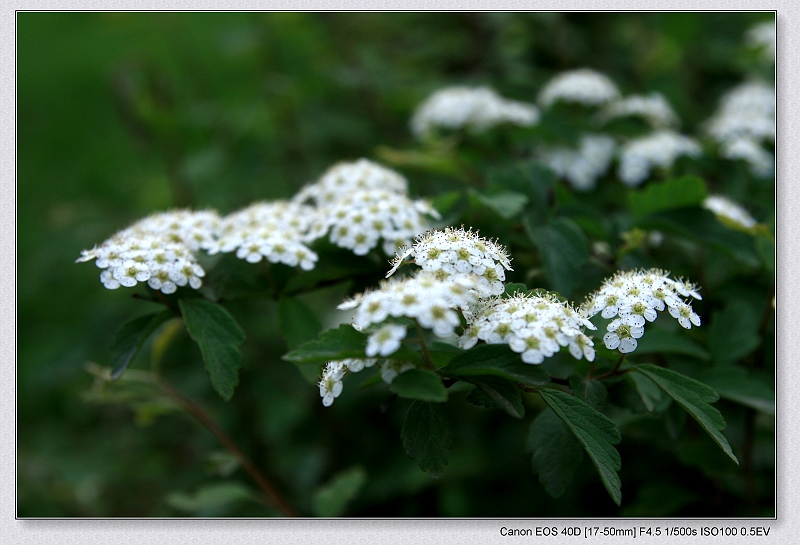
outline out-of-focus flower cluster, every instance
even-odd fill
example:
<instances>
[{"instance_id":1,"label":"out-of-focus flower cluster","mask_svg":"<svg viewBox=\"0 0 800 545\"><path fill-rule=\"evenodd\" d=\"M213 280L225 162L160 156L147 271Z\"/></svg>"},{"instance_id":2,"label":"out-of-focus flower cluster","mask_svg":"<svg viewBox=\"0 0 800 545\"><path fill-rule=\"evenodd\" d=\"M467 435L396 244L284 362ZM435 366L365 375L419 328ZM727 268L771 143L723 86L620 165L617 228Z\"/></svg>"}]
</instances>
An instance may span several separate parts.
<instances>
[{"instance_id":1,"label":"out-of-focus flower cluster","mask_svg":"<svg viewBox=\"0 0 800 545\"><path fill-rule=\"evenodd\" d=\"M757 222L746 209L733 201L721 195L710 195L703 201L703 207L713 212L719 218L723 221L731 223L743 229L750 229L755 226Z\"/></svg>"},{"instance_id":2,"label":"out-of-focus flower cluster","mask_svg":"<svg viewBox=\"0 0 800 545\"><path fill-rule=\"evenodd\" d=\"M466 129L482 131L501 124L511 124L519 126L531 126L539 121L539 112L535 105L504 98L488 87L465 87L457 86L442 89L429 96L416 110L411 121L412 132L419 138L423 138L438 128L453 130Z\"/></svg>"},{"instance_id":3,"label":"out-of-focus flower cluster","mask_svg":"<svg viewBox=\"0 0 800 545\"><path fill-rule=\"evenodd\" d=\"M631 95L611 102L600 112L599 117L603 122L622 117L639 117L646 121L652 128L659 129L675 127L678 123L678 118L667 100L659 93L654 92L647 95Z\"/></svg>"},{"instance_id":4,"label":"out-of-focus flower cluster","mask_svg":"<svg viewBox=\"0 0 800 545\"><path fill-rule=\"evenodd\" d=\"M597 329L594 325L567 304L560 301L553 296L540 296L521 294L516 294L509 298L495 297L481 301L469 316L467 329L459 339L459 345L465 348L471 348L480 340L490 344L508 344L513 351L519 353L523 362L531 364L540 364L548 357L552 356L563 347L567 347L576 360L583 357L592 362L595 355L593 341L582 332L582 328Z\"/></svg>"},{"instance_id":5,"label":"out-of-focus flower cluster","mask_svg":"<svg viewBox=\"0 0 800 545\"><path fill-rule=\"evenodd\" d=\"M680 156L698 157L701 153L701 146L692 138L667 130L653 133L646 136L628 141L621 147L618 174L620 179L626 186L633 187L640 185L647 180L654 168L669 169Z\"/></svg>"},{"instance_id":6,"label":"out-of-focus flower cluster","mask_svg":"<svg viewBox=\"0 0 800 545\"><path fill-rule=\"evenodd\" d=\"M617 349L622 353L632 353L638 346L638 339L643 336L646 323L655 321L657 313L666 309L672 317L676 318L681 326L687 329L701 324L700 317L693 311L688 298L702 299L695 285L687 281L670 279L668 272L656 269L619 272L605 281L600 289L588 297L580 309L588 319L600 313L603 318L612 319L603 338L605 346L610 349Z\"/></svg>"},{"instance_id":7,"label":"out-of-focus flower cluster","mask_svg":"<svg viewBox=\"0 0 800 545\"><path fill-rule=\"evenodd\" d=\"M757 24L749 29L746 34L746 40L749 45L753 47L762 49L765 61L775 64L776 55L776 30L774 21L769 21Z\"/></svg>"},{"instance_id":8,"label":"out-of-focus flower cluster","mask_svg":"<svg viewBox=\"0 0 800 545\"><path fill-rule=\"evenodd\" d=\"M408 183L402 175L365 159L333 166L315 183L307 186L290 201L259 202L221 218L215 212L182 210L156 214L139 221L92 249L83 251L78 261L94 260L102 270L101 281L107 288L131 287L142 281L164 293L174 293L179 286L200 287L205 272L198 262L198 253L201 249L209 254L235 252L236 257L254 263L263 260L309 271L316 266L319 257L309 246L314 240L327 236L335 244L359 255L366 254L380 243L385 253L391 255L398 249L411 243L414 237L432 228L428 218L438 218L438 212L425 201L409 199Z\"/></svg>"},{"instance_id":9,"label":"out-of-focus flower cluster","mask_svg":"<svg viewBox=\"0 0 800 545\"><path fill-rule=\"evenodd\" d=\"M538 157L559 177L565 179L575 190L584 191L593 189L597 185L597 180L607 172L614 156L616 144L613 138L607 135L585 134L581 136L578 149L573 149L560 147L541 150Z\"/></svg>"},{"instance_id":10,"label":"out-of-focus flower cluster","mask_svg":"<svg viewBox=\"0 0 800 545\"><path fill-rule=\"evenodd\" d=\"M619 91L613 81L604 74L584 68L560 73L545 84L538 96L538 101L541 106L547 108L558 102L577 103L589 106L600 106L617 99L620 95Z\"/></svg>"}]
</instances>

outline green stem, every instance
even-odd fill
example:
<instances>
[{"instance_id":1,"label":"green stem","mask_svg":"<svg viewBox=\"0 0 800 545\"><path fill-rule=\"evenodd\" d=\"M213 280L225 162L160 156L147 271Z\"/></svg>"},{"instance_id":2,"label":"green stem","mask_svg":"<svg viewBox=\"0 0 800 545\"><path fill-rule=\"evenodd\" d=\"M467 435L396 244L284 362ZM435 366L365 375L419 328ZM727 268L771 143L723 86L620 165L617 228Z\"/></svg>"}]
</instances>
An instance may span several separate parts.
<instances>
[{"instance_id":1,"label":"green stem","mask_svg":"<svg viewBox=\"0 0 800 545\"><path fill-rule=\"evenodd\" d=\"M423 331L421 327L417 323L416 327L420 344L422 348L426 363L430 369L435 371L435 367L433 363L425 341Z\"/></svg>"},{"instance_id":2,"label":"green stem","mask_svg":"<svg viewBox=\"0 0 800 545\"><path fill-rule=\"evenodd\" d=\"M609 372L605 373L594 378L594 380L601 380L610 376L627 373L628 369L622 372L617 372L620 366L624 360L627 354L622 354L620 358L613 369Z\"/></svg>"}]
</instances>

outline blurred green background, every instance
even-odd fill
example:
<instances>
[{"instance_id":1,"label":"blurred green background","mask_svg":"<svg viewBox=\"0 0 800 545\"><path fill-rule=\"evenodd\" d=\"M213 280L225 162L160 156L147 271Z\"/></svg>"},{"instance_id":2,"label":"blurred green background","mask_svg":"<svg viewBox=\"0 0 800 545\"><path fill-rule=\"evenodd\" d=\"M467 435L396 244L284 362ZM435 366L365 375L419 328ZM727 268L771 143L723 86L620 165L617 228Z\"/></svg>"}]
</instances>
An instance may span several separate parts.
<instances>
[{"instance_id":1,"label":"blurred green background","mask_svg":"<svg viewBox=\"0 0 800 545\"><path fill-rule=\"evenodd\" d=\"M412 147L408 122L415 106L435 89L452 84L490 84L506 97L529 101L555 72L586 66L609 74L624 93L661 91L673 105L689 134L713 113L721 94L742 80L749 66L741 37L754 22L771 19L772 13L616 14L502 13L458 14L414 13L18 13L17 17L18 221L18 376L17 513L21 517L237 515L262 516L272 512L232 490L233 504L191 507L191 492L232 471L214 438L188 418L88 401L93 380L86 363L108 364L110 336L122 322L146 309L126 292L103 290L92 264L73 264L79 253L144 215L176 206L213 207L225 214L258 199L288 197L334 162L375 156L378 146ZM260 318L244 325L261 339L244 345L245 367L233 403L225 404L211 391L199 360L176 362L171 372L181 388L201 401L259 464L269 468L277 483L299 499L339 470L361 464L370 468L369 485L349 514L360 516L551 516L570 506L572 515L678 515L686 505L705 516L771 515L773 490L768 487L746 505L723 493L701 508L674 491L697 478L690 470L652 485L637 482L644 456L624 452L623 482L636 501L620 512L609 502L592 505L605 492L591 471L576 479L585 484L557 501L545 496L531 472L515 422L500 421L489 441L507 445L505 459L487 460L479 434L460 436L445 480L436 489L406 456L394 431L389 439L364 437L365 430L399 425L400 411L380 413L381 396L361 404L337 401L337 414L322 409L317 394L286 361L264 361L260 354L282 354L286 349L275 326L275 303L259 302L244 310ZM524 478L502 484L507 497L495 496L498 474L476 468L517 467ZM408 171L414 195L426 195L428 185ZM670 494L677 507L664 507L663 494ZM654 467L663 476L672 468L666 463Z\"/></svg>"}]
</instances>

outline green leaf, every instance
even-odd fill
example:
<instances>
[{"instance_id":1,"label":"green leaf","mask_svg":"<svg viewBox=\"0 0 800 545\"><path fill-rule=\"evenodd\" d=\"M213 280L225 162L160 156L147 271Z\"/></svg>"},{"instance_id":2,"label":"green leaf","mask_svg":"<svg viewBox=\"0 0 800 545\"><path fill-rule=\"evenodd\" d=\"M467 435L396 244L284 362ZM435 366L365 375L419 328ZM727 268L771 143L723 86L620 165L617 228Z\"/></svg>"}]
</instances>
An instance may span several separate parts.
<instances>
[{"instance_id":1,"label":"green leaf","mask_svg":"<svg viewBox=\"0 0 800 545\"><path fill-rule=\"evenodd\" d=\"M648 334L640 338L636 351L636 355L645 354L652 354L656 353L663 354L669 353L678 354L694 357L703 360L708 360L712 357L703 347L693 341L681 332L668 331L657 327L648 328Z\"/></svg>"},{"instance_id":2,"label":"green leaf","mask_svg":"<svg viewBox=\"0 0 800 545\"><path fill-rule=\"evenodd\" d=\"M283 359L297 363L319 363L350 358L364 358L367 339L367 335L355 330L351 325L343 324L335 329L329 329L321 332L317 339L311 340L302 344L295 349L284 355Z\"/></svg>"},{"instance_id":3,"label":"green leaf","mask_svg":"<svg viewBox=\"0 0 800 545\"><path fill-rule=\"evenodd\" d=\"M433 402L443 402L447 401L448 395L447 390L443 384L440 376L434 372L426 369L415 368L404 372L399 375L394 379L389 387L390 390L402 397Z\"/></svg>"},{"instance_id":4,"label":"green leaf","mask_svg":"<svg viewBox=\"0 0 800 545\"><path fill-rule=\"evenodd\" d=\"M278 302L278 312L281 332L287 344L287 348L291 350L296 348L303 343L315 338L321 330L322 326L318 318L306 304L294 297L281 297ZM324 363L320 362L316 365L296 365L303 377L311 384L316 383L321 372Z\"/></svg>"},{"instance_id":5,"label":"green leaf","mask_svg":"<svg viewBox=\"0 0 800 545\"><path fill-rule=\"evenodd\" d=\"M490 194L488 195L479 193L473 190L471 194L478 198L479 202L499 215L503 219L508 220L513 218L522 212L529 200L526 195L515 191L508 190Z\"/></svg>"},{"instance_id":6,"label":"green leaf","mask_svg":"<svg viewBox=\"0 0 800 545\"><path fill-rule=\"evenodd\" d=\"M726 426L725 420L717 410L708 404L717 400L719 396L713 389L695 380L668 369L649 364L642 364L632 368L632 370L642 373L652 380L689 413L711 437L728 456L738 464L738 460L734 454L727 440L721 432Z\"/></svg>"},{"instance_id":7,"label":"green leaf","mask_svg":"<svg viewBox=\"0 0 800 545\"><path fill-rule=\"evenodd\" d=\"M760 380L741 367L732 365L714 369L704 373L697 378L714 389L720 397L775 416L775 393L766 381Z\"/></svg>"},{"instance_id":8,"label":"green leaf","mask_svg":"<svg viewBox=\"0 0 800 545\"><path fill-rule=\"evenodd\" d=\"M560 497L568 488L583 457L583 449L575 436L556 413L551 408L546 408L534 420L531 425L527 442L528 451L532 453L532 470L539 476L539 480L547 493L553 497Z\"/></svg>"},{"instance_id":9,"label":"green leaf","mask_svg":"<svg viewBox=\"0 0 800 545\"><path fill-rule=\"evenodd\" d=\"M529 223L527 225L530 238L538 247L547 277L553 289L565 295L570 295L577 285L582 270L589 258L589 250L587 238L577 225L567 218L562 217L542 227L536 227Z\"/></svg>"},{"instance_id":10,"label":"green leaf","mask_svg":"<svg viewBox=\"0 0 800 545\"><path fill-rule=\"evenodd\" d=\"M453 443L453 434L451 421L445 405L438 403L432 403L416 400L409 408L401 432L401 438L407 454L418 463L419 467L433 477L437 478L443 473L448 460L448 453Z\"/></svg>"},{"instance_id":11,"label":"green leaf","mask_svg":"<svg viewBox=\"0 0 800 545\"><path fill-rule=\"evenodd\" d=\"M628 201L631 212L635 217L643 217L655 212L692 206L700 206L707 195L706 185L702 179L692 176L686 176L678 178L649 184L642 189L630 191L628 195Z\"/></svg>"},{"instance_id":12,"label":"green leaf","mask_svg":"<svg viewBox=\"0 0 800 545\"><path fill-rule=\"evenodd\" d=\"M439 371L449 376L470 378L485 375L497 376L531 386L541 386L548 383L550 379L546 372L539 366L523 363L519 354L514 353L508 346L499 344L491 345L484 344L476 346L452 359L449 364Z\"/></svg>"},{"instance_id":13,"label":"green leaf","mask_svg":"<svg viewBox=\"0 0 800 545\"><path fill-rule=\"evenodd\" d=\"M241 353L238 347L245 341L245 334L233 317L225 308L217 304L203 299L179 299L179 305L188 334L199 345L206 369L211 379L211 383L220 396L227 401L231 399L234 390L238 382L238 373L242 363Z\"/></svg>"},{"instance_id":14,"label":"green leaf","mask_svg":"<svg viewBox=\"0 0 800 545\"><path fill-rule=\"evenodd\" d=\"M174 315L170 311L165 310L159 313L153 313L133 319L125 323L116 331L111 344L111 380L119 379L136 356L149 336L162 324Z\"/></svg>"},{"instance_id":15,"label":"green leaf","mask_svg":"<svg viewBox=\"0 0 800 545\"><path fill-rule=\"evenodd\" d=\"M177 510L201 516L218 516L224 509L232 504L246 500L252 500L253 496L249 489L240 483L220 483L201 487L193 495L181 492L174 492L167 495L166 500L169 505Z\"/></svg>"},{"instance_id":16,"label":"green leaf","mask_svg":"<svg viewBox=\"0 0 800 545\"><path fill-rule=\"evenodd\" d=\"M618 452L613 445L618 443L622 439L614 422L582 401L570 395L555 389L544 388L539 390L541 397L567 426L584 448L595 466L606 489L615 503L620 506L621 500L621 482L617 473L621 466L621 460Z\"/></svg>"},{"instance_id":17,"label":"green leaf","mask_svg":"<svg viewBox=\"0 0 800 545\"><path fill-rule=\"evenodd\" d=\"M641 401L649 412L660 412L666 409L670 399L666 397L663 391L655 382L643 375L634 373L627 373L625 377L634 387Z\"/></svg>"},{"instance_id":18,"label":"green leaf","mask_svg":"<svg viewBox=\"0 0 800 545\"><path fill-rule=\"evenodd\" d=\"M337 474L326 484L315 492L312 500L314 515L318 517L339 517L344 513L349 502L356 497L366 482L366 471L361 467L357 466Z\"/></svg>"},{"instance_id":19,"label":"green leaf","mask_svg":"<svg viewBox=\"0 0 800 545\"><path fill-rule=\"evenodd\" d=\"M525 409L522 400L521 392L515 383L508 380L496 377L487 377L479 380L472 380L478 390L488 398L494 406L503 410L512 417L521 419L525 413Z\"/></svg>"},{"instance_id":20,"label":"green leaf","mask_svg":"<svg viewBox=\"0 0 800 545\"><path fill-rule=\"evenodd\" d=\"M713 312L709 332L709 345L715 361L719 363L734 361L748 355L759 346L761 341L758 332L762 309L758 309L744 300L733 299L722 310Z\"/></svg>"},{"instance_id":21,"label":"green leaf","mask_svg":"<svg viewBox=\"0 0 800 545\"><path fill-rule=\"evenodd\" d=\"M605 403L608 395L607 387L601 382L597 380L588 380L583 377L574 374L569 380L569 384L575 396L584 401L593 408L598 409Z\"/></svg>"},{"instance_id":22,"label":"green leaf","mask_svg":"<svg viewBox=\"0 0 800 545\"><path fill-rule=\"evenodd\" d=\"M512 296L518 293L529 293L529 288L525 284L519 283L509 283L505 285L504 295Z\"/></svg>"}]
</instances>

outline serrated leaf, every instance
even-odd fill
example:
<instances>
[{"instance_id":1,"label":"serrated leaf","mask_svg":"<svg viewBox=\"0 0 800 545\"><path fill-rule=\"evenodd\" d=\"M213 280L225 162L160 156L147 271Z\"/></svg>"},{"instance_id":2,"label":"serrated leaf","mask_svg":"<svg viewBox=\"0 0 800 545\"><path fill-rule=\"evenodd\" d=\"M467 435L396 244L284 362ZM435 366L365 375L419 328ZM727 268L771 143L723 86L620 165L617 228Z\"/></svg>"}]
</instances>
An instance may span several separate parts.
<instances>
[{"instance_id":1,"label":"serrated leaf","mask_svg":"<svg viewBox=\"0 0 800 545\"><path fill-rule=\"evenodd\" d=\"M366 473L364 469L357 466L337 474L327 483L315 492L312 500L314 515L320 517L339 517L344 513L349 502L356 497L366 482Z\"/></svg>"},{"instance_id":2,"label":"serrated leaf","mask_svg":"<svg viewBox=\"0 0 800 545\"><path fill-rule=\"evenodd\" d=\"M651 412L659 412L666 409L665 400L665 395L662 389L653 381L644 375L633 373L627 373L625 377L634 387L646 409Z\"/></svg>"},{"instance_id":3,"label":"serrated leaf","mask_svg":"<svg viewBox=\"0 0 800 545\"><path fill-rule=\"evenodd\" d=\"M612 499L619 506L621 502L621 482L617 473L621 466L621 460L618 452L614 446L622 439L614 422L582 401L570 395L555 389L544 388L539 390L541 397L555 413L567 426L584 448L595 466L605 487Z\"/></svg>"},{"instance_id":4,"label":"serrated leaf","mask_svg":"<svg viewBox=\"0 0 800 545\"><path fill-rule=\"evenodd\" d=\"M588 380L581 376L573 375L569 380L569 385L575 396L584 401L593 408L597 409L603 405L607 399L608 393L606 386L602 382L595 380Z\"/></svg>"},{"instance_id":5,"label":"serrated leaf","mask_svg":"<svg viewBox=\"0 0 800 545\"><path fill-rule=\"evenodd\" d=\"M287 348L291 350L296 348L303 343L315 338L322 328L320 321L310 308L297 298L289 297L281 297L278 302L278 312L281 332L287 344ZM303 377L311 384L315 384L320 374L324 363L320 363L315 366L309 365L296 365Z\"/></svg>"},{"instance_id":6,"label":"serrated leaf","mask_svg":"<svg viewBox=\"0 0 800 545\"><path fill-rule=\"evenodd\" d=\"M479 345L458 355L451 360L449 364L439 371L449 376L460 377L475 377L485 375L497 376L531 386L541 386L548 383L550 379L546 372L540 367L522 362L520 355L515 353L506 345L497 344L495 345Z\"/></svg>"},{"instance_id":7,"label":"serrated leaf","mask_svg":"<svg viewBox=\"0 0 800 545\"><path fill-rule=\"evenodd\" d=\"M317 338L306 342L284 355L283 359L298 363L319 363L350 358L364 358L367 339L367 335L355 330L351 325L343 324L337 328L322 331Z\"/></svg>"},{"instance_id":8,"label":"serrated leaf","mask_svg":"<svg viewBox=\"0 0 800 545\"><path fill-rule=\"evenodd\" d=\"M179 299L179 305L189 336L199 345L205 366L214 388L225 401L229 401L238 382L238 373L242 363L239 347L245 340L245 334L233 317L225 308L217 304L203 299Z\"/></svg>"},{"instance_id":9,"label":"serrated leaf","mask_svg":"<svg viewBox=\"0 0 800 545\"><path fill-rule=\"evenodd\" d=\"M738 460L734 454L727 440L721 432L726 426L725 420L717 410L708 404L717 400L719 396L712 388L695 380L668 369L649 364L641 364L632 368L633 371L643 373L660 387L692 416L730 458L738 464Z\"/></svg>"},{"instance_id":10,"label":"serrated leaf","mask_svg":"<svg viewBox=\"0 0 800 545\"><path fill-rule=\"evenodd\" d=\"M153 313L133 319L125 323L116 331L111 344L111 373L110 377L112 381L119 379L136 356L147 339L159 326L174 315L169 311L165 310L159 313Z\"/></svg>"},{"instance_id":11,"label":"serrated leaf","mask_svg":"<svg viewBox=\"0 0 800 545\"><path fill-rule=\"evenodd\" d=\"M445 402L448 398L447 390L442 381L440 376L434 372L426 369L414 368L400 374L394 379L389 387L390 390L402 397L433 402Z\"/></svg>"},{"instance_id":12,"label":"serrated leaf","mask_svg":"<svg viewBox=\"0 0 800 545\"><path fill-rule=\"evenodd\" d=\"M766 382L758 379L739 366L725 366L705 372L697 378L714 389L720 397L755 409L771 415L775 415L775 392Z\"/></svg>"},{"instance_id":13,"label":"serrated leaf","mask_svg":"<svg viewBox=\"0 0 800 545\"><path fill-rule=\"evenodd\" d=\"M514 382L497 377L486 377L479 380L472 381L476 386L476 390L482 392L491 402L496 407L501 409L514 418L522 418L526 412L522 400L521 392Z\"/></svg>"},{"instance_id":14,"label":"serrated leaf","mask_svg":"<svg viewBox=\"0 0 800 545\"><path fill-rule=\"evenodd\" d=\"M661 182L654 182L639 190L633 190L628 193L628 201L631 212L635 217L642 217L660 211L693 206L700 206L707 195L706 185L702 179L692 176L686 176L668 180Z\"/></svg>"},{"instance_id":15,"label":"serrated leaf","mask_svg":"<svg viewBox=\"0 0 800 545\"><path fill-rule=\"evenodd\" d=\"M453 434L451 421L445 405L438 403L432 403L416 400L409 408L401 432L401 440L408 456L415 460L421 469L426 472L432 477L437 478L444 472L448 459L448 453L453 443Z\"/></svg>"},{"instance_id":16,"label":"serrated leaf","mask_svg":"<svg viewBox=\"0 0 800 545\"><path fill-rule=\"evenodd\" d=\"M547 277L553 289L565 295L570 295L578 283L582 269L589 258L589 248L587 239L583 232L568 218L562 217L542 227L535 227L529 221L527 225L530 238L537 245Z\"/></svg>"},{"instance_id":17,"label":"serrated leaf","mask_svg":"<svg viewBox=\"0 0 800 545\"><path fill-rule=\"evenodd\" d=\"M528 451L532 453L532 469L539 477L539 481L549 495L556 498L561 496L570 485L583 456L583 449L575 436L556 413L551 408L546 408L534 420L531 425L527 442Z\"/></svg>"}]
</instances>

